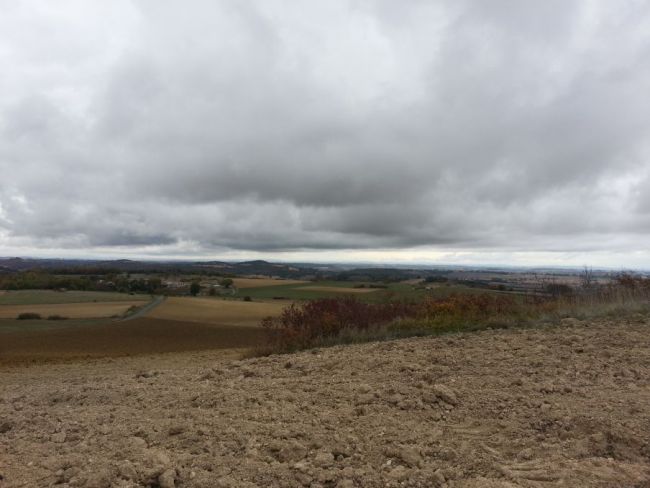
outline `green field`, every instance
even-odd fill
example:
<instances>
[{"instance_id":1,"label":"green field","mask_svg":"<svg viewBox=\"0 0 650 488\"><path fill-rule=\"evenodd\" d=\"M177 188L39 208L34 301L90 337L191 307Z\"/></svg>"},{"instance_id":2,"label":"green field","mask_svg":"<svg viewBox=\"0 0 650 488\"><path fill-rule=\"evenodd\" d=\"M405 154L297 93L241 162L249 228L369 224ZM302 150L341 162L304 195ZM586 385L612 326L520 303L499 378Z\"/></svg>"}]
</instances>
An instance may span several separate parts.
<instances>
[{"instance_id":1,"label":"green field","mask_svg":"<svg viewBox=\"0 0 650 488\"><path fill-rule=\"evenodd\" d=\"M152 298L148 295L132 295L123 293L107 292L81 291L67 291L63 292L48 290L21 290L17 291L6 291L0 295L0 305L22 305L79 303L98 302L139 301L148 301Z\"/></svg>"},{"instance_id":2,"label":"green field","mask_svg":"<svg viewBox=\"0 0 650 488\"><path fill-rule=\"evenodd\" d=\"M386 288L378 288L365 293L359 293L355 286L363 285L372 286L368 283L340 281L319 281L317 282L245 288L238 290L237 297L249 296L253 299L311 300L315 299L350 295L362 301L373 302L378 302L390 299L420 299L428 296L442 298L457 293L472 294L489 292L489 290L472 288L460 285L446 285L434 287L428 290L406 283L389 283ZM342 291L322 290L324 288L338 288Z\"/></svg>"}]
</instances>

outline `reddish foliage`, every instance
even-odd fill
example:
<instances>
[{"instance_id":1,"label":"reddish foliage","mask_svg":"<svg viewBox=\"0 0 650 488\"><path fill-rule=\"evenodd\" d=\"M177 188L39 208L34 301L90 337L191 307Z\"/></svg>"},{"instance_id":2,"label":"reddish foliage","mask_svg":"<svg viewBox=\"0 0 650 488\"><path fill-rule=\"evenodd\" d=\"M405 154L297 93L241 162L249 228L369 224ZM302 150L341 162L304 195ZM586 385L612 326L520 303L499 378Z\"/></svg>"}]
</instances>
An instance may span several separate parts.
<instances>
[{"instance_id":1,"label":"reddish foliage","mask_svg":"<svg viewBox=\"0 0 650 488\"><path fill-rule=\"evenodd\" d=\"M437 299L433 298L418 302L406 301L390 301L382 303L364 303L353 297L328 298L293 304L285 308L279 317L269 317L263 320L262 324L269 332L269 341L274 350L290 350L306 348L315 345L324 339L335 338L345 331L366 332L385 326L401 319L415 319L433 324L442 322L455 323L463 321L489 318L511 312L519 306L511 296L482 294L478 295L469 295L463 294Z\"/></svg>"},{"instance_id":2,"label":"reddish foliage","mask_svg":"<svg viewBox=\"0 0 650 488\"><path fill-rule=\"evenodd\" d=\"M489 294L457 294L442 298L428 298L418 302L391 300L381 303L365 303L354 297L328 298L293 304L283 310L279 317L270 317L263 320L262 324L268 331L269 351L278 352L302 349L346 338L381 336L388 325L388 330L407 334L411 331L433 330L437 331L468 330L493 325L513 324L547 315L560 315L577 308L603 304L615 305L637 301L646 302L650 301L650 279L623 273L612 283L606 286L594 286L576 293L557 296Z\"/></svg>"},{"instance_id":3,"label":"reddish foliage","mask_svg":"<svg viewBox=\"0 0 650 488\"><path fill-rule=\"evenodd\" d=\"M289 348L298 348L307 347L318 339L336 337L345 329L353 329L361 331L391 322L399 318L414 317L418 311L414 303L393 301L379 304L374 304L362 302L352 297L341 297L339 298L327 298L293 304L285 308L279 317L268 317L261 322L271 333L271 340Z\"/></svg>"},{"instance_id":4,"label":"reddish foliage","mask_svg":"<svg viewBox=\"0 0 650 488\"><path fill-rule=\"evenodd\" d=\"M622 273L615 278L615 284L629 290L643 290L647 291L650 290L650 278L646 278L641 276L634 275L629 273Z\"/></svg>"}]
</instances>

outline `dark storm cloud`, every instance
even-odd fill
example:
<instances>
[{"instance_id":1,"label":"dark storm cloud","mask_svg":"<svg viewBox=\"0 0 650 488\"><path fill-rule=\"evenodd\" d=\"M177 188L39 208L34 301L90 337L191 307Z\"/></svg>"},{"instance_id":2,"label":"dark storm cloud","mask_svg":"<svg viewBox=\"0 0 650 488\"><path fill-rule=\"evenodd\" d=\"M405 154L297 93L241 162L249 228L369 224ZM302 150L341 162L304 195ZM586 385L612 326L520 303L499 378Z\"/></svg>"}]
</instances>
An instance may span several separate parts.
<instances>
[{"instance_id":1,"label":"dark storm cloud","mask_svg":"<svg viewBox=\"0 0 650 488\"><path fill-rule=\"evenodd\" d=\"M318 3L198 1L182 6L173 2L113 2L109 7L87 2L69 2L55 11L33 2L1 2L0 33L0 89L0 247L15 245L94 248L159 246L181 254L186 249L249 249L258 250L407 248L414 246L511 250L553 250L642 249L650 231L650 205L646 190L650 175L650 97L650 7L645 1L562 2L470 1L408 2L350 0Z\"/></svg>"}]
</instances>

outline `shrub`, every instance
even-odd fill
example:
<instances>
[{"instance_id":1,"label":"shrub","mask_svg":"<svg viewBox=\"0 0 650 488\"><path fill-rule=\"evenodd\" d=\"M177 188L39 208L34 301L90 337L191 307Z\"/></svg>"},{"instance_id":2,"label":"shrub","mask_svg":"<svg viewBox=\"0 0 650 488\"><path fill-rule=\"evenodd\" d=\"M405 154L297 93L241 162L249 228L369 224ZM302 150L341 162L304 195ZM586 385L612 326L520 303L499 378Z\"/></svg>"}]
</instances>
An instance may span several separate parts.
<instances>
[{"instance_id":1,"label":"shrub","mask_svg":"<svg viewBox=\"0 0 650 488\"><path fill-rule=\"evenodd\" d=\"M17 317L18 320L39 320L42 318L40 314L31 312L23 312L25 313L20 313Z\"/></svg>"},{"instance_id":2,"label":"shrub","mask_svg":"<svg viewBox=\"0 0 650 488\"><path fill-rule=\"evenodd\" d=\"M252 300L251 296L245 296L244 295L243 300L247 302L251 302Z\"/></svg>"},{"instance_id":3,"label":"shrub","mask_svg":"<svg viewBox=\"0 0 650 488\"><path fill-rule=\"evenodd\" d=\"M304 302L297 304L292 304L285 308L279 317L267 317L261 322L268 332L269 343L273 349L280 351L287 351L311 347L322 342L336 338L345 332L353 331L368 331L401 318L416 317L417 309L415 302L364 303L352 297L341 297L339 298L327 298Z\"/></svg>"},{"instance_id":4,"label":"shrub","mask_svg":"<svg viewBox=\"0 0 650 488\"><path fill-rule=\"evenodd\" d=\"M220 285L225 288L231 288L234 284L234 283L233 279L229 278L224 278L219 281Z\"/></svg>"},{"instance_id":5,"label":"shrub","mask_svg":"<svg viewBox=\"0 0 650 488\"><path fill-rule=\"evenodd\" d=\"M54 314L56 315L51 315L47 317L47 320L66 320L69 318L64 316L58 315Z\"/></svg>"},{"instance_id":6,"label":"shrub","mask_svg":"<svg viewBox=\"0 0 650 488\"><path fill-rule=\"evenodd\" d=\"M258 350L259 354L287 352L324 345L384 338L431 334L455 331L467 331L490 327L495 328L526 325L531 323L552 322L564 317L591 316L606 314L614 310L636 311L649 309L650 303L650 279L623 275L612 285L583 289L571 293L565 288L558 288L555 295L545 294L518 295L486 293L480 294L457 294L442 298L427 298L418 302L389 300L383 303L365 303L353 297L327 298L292 304L286 307L278 317L266 317L261 324L267 331L267 346Z\"/></svg>"},{"instance_id":7,"label":"shrub","mask_svg":"<svg viewBox=\"0 0 650 488\"><path fill-rule=\"evenodd\" d=\"M201 286L199 282L197 281L193 281L190 286L190 293L192 296L196 296L201 290Z\"/></svg>"}]
</instances>

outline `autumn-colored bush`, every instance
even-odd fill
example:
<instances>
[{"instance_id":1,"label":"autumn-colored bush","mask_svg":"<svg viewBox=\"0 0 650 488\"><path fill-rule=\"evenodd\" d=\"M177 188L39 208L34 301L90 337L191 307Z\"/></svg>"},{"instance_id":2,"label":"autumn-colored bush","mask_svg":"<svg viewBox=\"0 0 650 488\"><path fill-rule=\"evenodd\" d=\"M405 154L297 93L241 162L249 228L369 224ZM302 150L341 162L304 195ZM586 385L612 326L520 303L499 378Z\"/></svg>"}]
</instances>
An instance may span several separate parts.
<instances>
[{"instance_id":1,"label":"autumn-colored bush","mask_svg":"<svg viewBox=\"0 0 650 488\"><path fill-rule=\"evenodd\" d=\"M428 299L421 301L389 301L382 303L366 303L352 297L328 298L292 304L285 308L279 317L269 317L263 320L262 325L268 330L268 347L274 351L288 351L302 349L325 343L336 342L336 338L357 336L374 337L384 335L389 331L397 335L406 330L436 328L447 326L459 326L477 321L494 320L502 316L519 314L523 305L514 298L506 295L482 294L460 294L438 299Z\"/></svg>"},{"instance_id":2,"label":"autumn-colored bush","mask_svg":"<svg viewBox=\"0 0 650 488\"><path fill-rule=\"evenodd\" d=\"M650 293L650 277L646 277L635 275L631 273L621 273L615 278L614 283L610 286L613 288L622 288L628 291L634 291L641 294L646 294Z\"/></svg>"},{"instance_id":3,"label":"autumn-colored bush","mask_svg":"<svg viewBox=\"0 0 650 488\"><path fill-rule=\"evenodd\" d=\"M383 303L365 303L353 297L327 298L291 304L277 317L268 317L261 322L267 333L267 344L259 353L285 352L341 342L478 329L490 327L504 327L524 325L537 321L551 321L565 317L589 317L619 312L641 306L647 308L650 304L650 279L622 275L609 285L596 287L569 294L565 293L557 296L535 294L523 295L488 293L480 294L457 294L442 298L429 298L419 301L390 300Z\"/></svg>"},{"instance_id":4,"label":"autumn-colored bush","mask_svg":"<svg viewBox=\"0 0 650 488\"><path fill-rule=\"evenodd\" d=\"M312 346L325 339L339 336L345 330L353 330L361 331L387 324L400 318L413 317L417 315L418 307L415 303L409 302L368 303L362 302L353 297L342 297L338 298L327 298L292 304L285 308L279 317L267 317L261 322L269 333L269 342L276 348L280 350L294 350Z\"/></svg>"}]
</instances>

